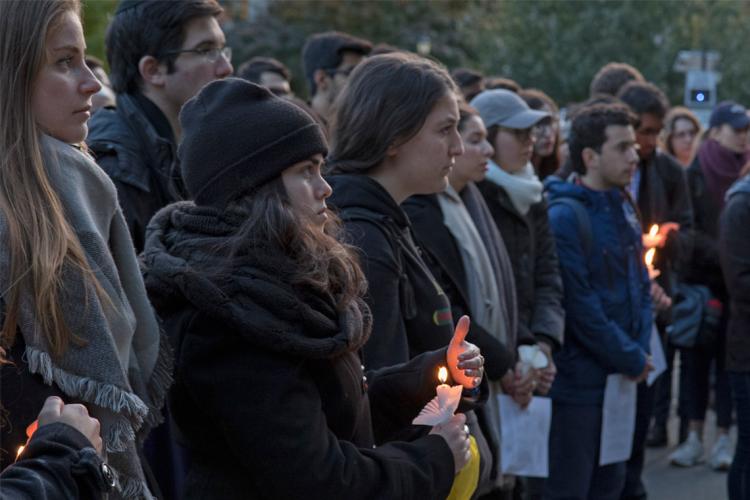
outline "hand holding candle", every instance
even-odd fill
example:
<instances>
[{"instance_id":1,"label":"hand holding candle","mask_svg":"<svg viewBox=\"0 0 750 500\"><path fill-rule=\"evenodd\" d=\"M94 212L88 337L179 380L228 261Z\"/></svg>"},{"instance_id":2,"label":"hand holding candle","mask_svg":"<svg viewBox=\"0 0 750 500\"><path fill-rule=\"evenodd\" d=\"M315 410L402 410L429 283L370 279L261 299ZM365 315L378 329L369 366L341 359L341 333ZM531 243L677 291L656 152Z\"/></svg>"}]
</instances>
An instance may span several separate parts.
<instances>
[{"instance_id":1,"label":"hand holding candle","mask_svg":"<svg viewBox=\"0 0 750 500\"><path fill-rule=\"evenodd\" d=\"M680 227L679 224L672 222L666 222L661 225L655 224L650 227L649 232L643 235L642 238L644 248L648 249L657 248L663 248L666 243L669 233L673 231L678 231Z\"/></svg>"},{"instance_id":2,"label":"hand holding candle","mask_svg":"<svg viewBox=\"0 0 750 500\"><path fill-rule=\"evenodd\" d=\"M458 322L446 356L451 375L453 379L467 389L472 389L478 387L482 380L484 371L484 359L479 349L474 345L464 340L469 331L470 324L470 320L468 316L462 316Z\"/></svg>"},{"instance_id":3,"label":"hand holding candle","mask_svg":"<svg viewBox=\"0 0 750 500\"><path fill-rule=\"evenodd\" d=\"M653 261L655 256L656 250L655 248L651 248L646 252L645 257L645 262L647 266L648 271L649 279L653 280L661 274L659 270L654 268Z\"/></svg>"}]
</instances>

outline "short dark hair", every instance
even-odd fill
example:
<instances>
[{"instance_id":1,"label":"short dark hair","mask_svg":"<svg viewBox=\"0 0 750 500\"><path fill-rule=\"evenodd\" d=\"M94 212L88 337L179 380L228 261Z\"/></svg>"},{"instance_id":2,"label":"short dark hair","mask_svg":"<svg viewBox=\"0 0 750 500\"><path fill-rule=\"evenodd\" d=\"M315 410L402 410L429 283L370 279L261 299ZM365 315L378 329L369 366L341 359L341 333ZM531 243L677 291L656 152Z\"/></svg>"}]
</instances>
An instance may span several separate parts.
<instances>
[{"instance_id":1,"label":"short dark hair","mask_svg":"<svg viewBox=\"0 0 750 500\"><path fill-rule=\"evenodd\" d=\"M560 111L554 100L541 90L533 88L529 88L527 89L523 89L518 92L519 96L523 99L530 108L534 110L540 110L547 106L552 114L556 114Z\"/></svg>"},{"instance_id":2,"label":"short dark hair","mask_svg":"<svg viewBox=\"0 0 750 500\"><path fill-rule=\"evenodd\" d=\"M291 74L287 67L281 62L274 58L262 57L254 57L240 65L236 73L237 76L253 83L260 84L262 73L269 72L277 74L288 81L291 79Z\"/></svg>"},{"instance_id":3,"label":"short dark hair","mask_svg":"<svg viewBox=\"0 0 750 500\"><path fill-rule=\"evenodd\" d=\"M121 6L113 17L106 35L106 52L113 90L118 93L135 93L141 88L142 80L139 70L139 62L143 56L150 55L167 65L168 71L173 71L175 60L178 54L169 54L170 51L179 50L185 38L185 25L194 18L218 16L224 11L215 0L177 0L169 1L149 0L128 3L126 7Z\"/></svg>"},{"instance_id":4,"label":"short dark hair","mask_svg":"<svg viewBox=\"0 0 750 500\"><path fill-rule=\"evenodd\" d=\"M617 95L618 98L630 107L632 111L638 115L651 114L663 119L669 108L669 102L665 94L656 86L650 82L630 81L621 88Z\"/></svg>"},{"instance_id":5,"label":"short dark hair","mask_svg":"<svg viewBox=\"0 0 750 500\"><path fill-rule=\"evenodd\" d=\"M515 81L509 78L495 76L497 77L487 77L485 80L485 87L487 90L502 89L508 90L517 93L521 90L522 86Z\"/></svg>"},{"instance_id":6,"label":"short dark hair","mask_svg":"<svg viewBox=\"0 0 750 500\"><path fill-rule=\"evenodd\" d=\"M467 122L470 118L475 116L480 117L480 115L478 111L463 100L459 100L459 121L457 127L459 131L463 131L463 129Z\"/></svg>"},{"instance_id":7,"label":"short dark hair","mask_svg":"<svg viewBox=\"0 0 750 500\"><path fill-rule=\"evenodd\" d=\"M336 69L342 62L344 52L352 52L367 56L372 49L372 44L368 41L339 31L330 31L311 35L306 41L302 50L302 58L303 68L310 96L314 96L317 90L314 78L315 71L322 69Z\"/></svg>"},{"instance_id":8,"label":"short dark hair","mask_svg":"<svg viewBox=\"0 0 750 500\"><path fill-rule=\"evenodd\" d=\"M593 96L597 94L604 94L616 96L623 85L630 81L645 81L643 75L634 67L626 63L618 62L610 62L603 66L594 76L590 84L590 95Z\"/></svg>"},{"instance_id":9,"label":"short dark hair","mask_svg":"<svg viewBox=\"0 0 750 500\"><path fill-rule=\"evenodd\" d=\"M99 68L104 69L104 62L100 59L95 56L86 53L85 59L85 63L87 67L93 71L94 69Z\"/></svg>"},{"instance_id":10,"label":"short dark hair","mask_svg":"<svg viewBox=\"0 0 750 500\"><path fill-rule=\"evenodd\" d=\"M459 87L463 87L476 84L484 80L484 76L481 72L467 68L455 68L451 74L453 79Z\"/></svg>"},{"instance_id":11,"label":"short dark hair","mask_svg":"<svg viewBox=\"0 0 750 500\"><path fill-rule=\"evenodd\" d=\"M606 128L611 125L626 126L633 124L634 118L632 114L624 104L596 104L585 106L579 110L573 119L568 139L569 155L573 169L582 175L587 171L582 158L582 153L585 148L590 148L600 152L602 145L607 141Z\"/></svg>"},{"instance_id":12,"label":"short dark hair","mask_svg":"<svg viewBox=\"0 0 750 500\"><path fill-rule=\"evenodd\" d=\"M447 94L454 93L458 99L458 89L446 70L441 64L414 54L402 52L370 57L355 68L350 77L348 83L336 101L336 112L331 129L331 148L327 164L329 173L352 173L365 174L382 163L389 148L395 144L403 144L419 132L437 101Z\"/></svg>"}]
</instances>

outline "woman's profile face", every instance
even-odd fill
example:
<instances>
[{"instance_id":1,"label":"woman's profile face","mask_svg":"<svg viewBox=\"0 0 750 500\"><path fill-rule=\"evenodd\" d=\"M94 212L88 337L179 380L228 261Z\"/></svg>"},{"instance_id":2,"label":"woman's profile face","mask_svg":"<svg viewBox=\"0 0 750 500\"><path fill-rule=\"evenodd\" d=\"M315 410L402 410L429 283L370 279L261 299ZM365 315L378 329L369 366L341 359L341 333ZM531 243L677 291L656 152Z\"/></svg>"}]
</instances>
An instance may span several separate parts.
<instances>
[{"instance_id":1,"label":"woman's profile face","mask_svg":"<svg viewBox=\"0 0 750 500\"><path fill-rule=\"evenodd\" d=\"M80 20L75 12L67 11L57 20L47 34L45 44L45 57L33 84L32 103L32 113L37 124L43 132L62 141L73 144L82 142L87 134L87 122L90 116L91 98L102 87L85 63L85 42Z\"/></svg>"},{"instance_id":2,"label":"woman's profile face","mask_svg":"<svg viewBox=\"0 0 750 500\"><path fill-rule=\"evenodd\" d=\"M686 118L677 118L674 123L671 138L671 149L676 157L681 160L685 158L689 158L692 154L694 147L695 139L697 138L698 130L694 123L690 120Z\"/></svg>"},{"instance_id":3,"label":"woman's profile face","mask_svg":"<svg viewBox=\"0 0 750 500\"><path fill-rule=\"evenodd\" d=\"M721 144L724 147L736 153L744 153L748 146L748 137L750 128L746 128L738 130L734 129L728 124L724 124L719 127L712 130L711 137Z\"/></svg>"},{"instance_id":4,"label":"woman's profile face","mask_svg":"<svg viewBox=\"0 0 750 500\"><path fill-rule=\"evenodd\" d=\"M500 127L495 138L493 146L495 151L493 159L497 165L507 172L512 174L521 170L531 159L536 138L536 131L533 127L526 129L512 129Z\"/></svg>"},{"instance_id":5,"label":"woman's profile face","mask_svg":"<svg viewBox=\"0 0 750 500\"><path fill-rule=\"evenodd\" d=\"M309 221L315 226L322 228L328 219L326 202L324 201L332 194L332 188L323 178L321 174L321 168L323 164L323 155L316 154L287 168L281 174L282 182L293 209L299 219Z\"/></svg>"},{"instance_id":6,"label":"woman's profile face","mask_svg":"<svg viewBox=\"0 0 750 500\"><path fill-rule=\"evenodd\" d=\"M394 182L398 183L407 197L416 194L431 194L441 192L448 186L448 176L455 162L455 158L463 153L463 145L457 129L459 114L456 94L450 92L436 101L419 132L405 143L391 148L388 153L391 158L391 173Z\"/></svg>"},{"instance_id":7,"label":"woman's profile face","mask_svg":"<svg viewBox=\"0 0 750 500\"><path fill-rule=\"evenodd\" d=\"M492 156L494 151L487 139L487 131L482 120L479 116L471 116L466 119L460 132L460 134L464 147L464 154L456 158L455 165L451 174L452 185L454 179L458 180L461 185L467 182L480 182L485 178L488 167L488 161Z\"/></svg>"}]
</instances>

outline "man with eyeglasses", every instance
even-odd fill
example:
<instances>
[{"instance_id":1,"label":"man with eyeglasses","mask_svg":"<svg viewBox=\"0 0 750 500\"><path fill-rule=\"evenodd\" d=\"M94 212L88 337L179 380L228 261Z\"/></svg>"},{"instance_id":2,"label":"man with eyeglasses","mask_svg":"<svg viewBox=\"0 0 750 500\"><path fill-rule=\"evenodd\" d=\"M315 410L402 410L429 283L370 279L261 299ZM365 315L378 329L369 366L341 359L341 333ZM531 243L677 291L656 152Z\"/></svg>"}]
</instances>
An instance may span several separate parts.
<instances>
[{"instance_id":1,"label":"man with eyeglasses","mask_svg":"<svg viewBox=\"0 0 750 500\"><path fill-rule=\"evenodd\" d=\"M224 12L215 0L121 0L107 32L106 45L112 87L116 94L116 108L102 108L94 114L89 124L88 144L98 163L114 182L118 197L137 252L143 249L146 228L152 216L161 208L185 196L176 159L176 147L182 134L178 119L180 108L208 82L232 75L231 53L217 19ZM160 498L179 498L187 469L185 452L174 443L167 423L154 430L144 445L146 457L154 473L145 471L153 491L161 490Z\"/></svg>"},{"instance_id":2,"label":"man with eyeglasses","mask_svg":"<svg viewBox=\"0 0 750 500\"><path fill-rule=\"evenodd\" d=\"M108 30L106 40L107 57L111 71L110 78L117 97L117 109L103 109L96 112L90 122L87 142L98 163L114 181L122 208L137 252L143 249L146 227L153 214L161 208L184 197L176 156L176 149L181 133L178 117L182 105L208 83L232 75L231 48L226 46L225 36L217 20L223 11L215 0L121 0Z\"/></svg>"},{"instance_id":3,"label":"man with eyeglasses","mask_svg":"<svg viewBox=\"0 0 750 500\"><path fill-rule=\"evenodd\" d=\"M312 35L308 38L302 50L302 63L310 97L310 104L314 111L328 124L331 120L332 106L336 98L346 83L350 74L359 63L370 53L372 46L370 42L342 32L331 31Z\"/></svg>"}]
</instances>

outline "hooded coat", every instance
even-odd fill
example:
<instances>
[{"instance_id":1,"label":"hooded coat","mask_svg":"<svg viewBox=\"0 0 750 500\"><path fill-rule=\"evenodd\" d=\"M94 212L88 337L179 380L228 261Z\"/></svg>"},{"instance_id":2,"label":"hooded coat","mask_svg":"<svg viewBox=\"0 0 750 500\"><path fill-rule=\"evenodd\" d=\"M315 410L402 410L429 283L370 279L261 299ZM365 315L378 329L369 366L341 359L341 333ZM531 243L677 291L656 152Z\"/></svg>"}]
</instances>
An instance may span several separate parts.
<instances>
[{"instance_id":1,"label":"hooded coat","mask_svg":"<svg viewBox=\"0 0 750 500\"><path fill-rule=\"evenodd\" d=\"M161 209L149 226L145 251L147 289L176 348L176 380L170 401L172 416L194 463L187 479L186 498L350 498L373 499L406 498L444 498L452 486L454 465L451 452L443 438L429 434L410 443L390 443L375 447L375 434L408 424L435 392L434 370L437 364L445 362L445 350L428 353L406 365L364 374L359 352L370 330L369 309L358 299L339 312L329 295L303 286L291 286L292 261L269 242L244 245L228 259L224 246L248 215L231 211L222 212L184 202Z\"/></svg>"},{"instance_id":2,"label":"hooded coat","mask_svg":"<svg viewBox=\"0 0 750 500\"><path fill-rule=\"evenodd\" d=\"M642 259L641 228L634 209L622 190L595 191L577 183L554 179L546 184L550 202L549 217L560 260L560 270L565 290L563 303L566 313L565 344L555 356L558 373L551 391L551 398L564 403L573 404L602 405L607 375L614 373L636 376L642 372L646 361L653 321L649 277ZM573 198L584 206L588 215L591 231L590 254L584 247L580 222L573 208L563 204L554 204L554 200L565 197Z\"/></svg>"}]
</instances>

